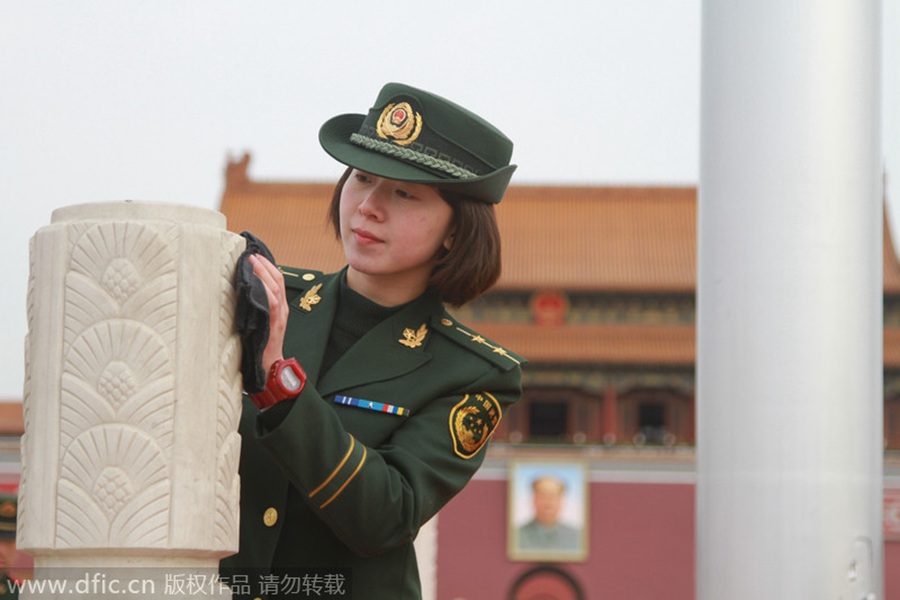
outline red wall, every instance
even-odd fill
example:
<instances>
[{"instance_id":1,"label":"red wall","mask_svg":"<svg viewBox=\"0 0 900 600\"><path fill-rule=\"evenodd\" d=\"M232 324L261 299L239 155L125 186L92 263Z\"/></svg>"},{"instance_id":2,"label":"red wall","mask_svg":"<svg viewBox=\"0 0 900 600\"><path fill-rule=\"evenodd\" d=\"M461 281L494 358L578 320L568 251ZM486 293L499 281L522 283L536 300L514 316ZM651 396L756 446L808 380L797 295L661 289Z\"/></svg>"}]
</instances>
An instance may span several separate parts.
<instances>
[{"instance_id":1,"label":"red wall","mask_svg":"<svg viewBox=\"0 0 900 600\"><path fill-rule=\"evenodd\" d=\"M694 487L688 484L645 484L593 483L590 487L590 544L588 560L583 563L552 563L571 574L588 597L643 599L692 600L694 595ZM475 480L441 512L438 522L438 600L504 600L518 577L538 563L509 561L506 552L507 520L507 482Z\"/></svg>"},{"instance_id":2,"label":"red wall","mask_svg":"<svg viewBox=\"0 0 900 600\"><path fill-rule=\"evenodd\" d=\"M590 545L588 561L581 563L552 563L568 573L578 582L588 599L617 598L632 600L694 600L695 574L694 486L690 484L616 483L592 483L590 487ZM506 481L474 480L440 514L438 521L438 600L505 600L517 579L537 563L509 561L506 554L508 485ZM900 540L885 543L885 600L900 600Z\"/></svg>"},{"instance_id":3,"label":"red wall","mask_svg":"<svg viewBox=\"0 0 900 600\"><path fill-rule=\"evenodd\" d=\"M884 572L885 600L900 600L900 541L893 541L885 544L884 561Z\"/></svg>"}]
</instances>

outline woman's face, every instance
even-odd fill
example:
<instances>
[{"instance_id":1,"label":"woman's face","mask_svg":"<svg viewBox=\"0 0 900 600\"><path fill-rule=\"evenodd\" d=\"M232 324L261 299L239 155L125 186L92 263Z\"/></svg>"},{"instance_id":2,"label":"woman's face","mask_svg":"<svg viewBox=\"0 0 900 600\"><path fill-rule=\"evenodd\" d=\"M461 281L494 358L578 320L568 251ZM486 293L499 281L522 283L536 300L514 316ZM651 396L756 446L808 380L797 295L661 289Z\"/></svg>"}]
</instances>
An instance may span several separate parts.
<instances>
[{"instance_id":1,"label":"woman's face","mask_svg":"<svg viewBox=\"0 0 900 600\"><path fill-rule=\"evenodd\" d=\"M343 247L349 266L348 280L352 287L362 281L369 285L408 289L413 296L405 300L413 299L425 289L439 250L442 246L449 249L451 242L453 209L432 186L404 182L378 177L354 168L342 189L340 199L340 230ZM356 289L376 301L365 289Z\"/></svg>"}]
</instances>

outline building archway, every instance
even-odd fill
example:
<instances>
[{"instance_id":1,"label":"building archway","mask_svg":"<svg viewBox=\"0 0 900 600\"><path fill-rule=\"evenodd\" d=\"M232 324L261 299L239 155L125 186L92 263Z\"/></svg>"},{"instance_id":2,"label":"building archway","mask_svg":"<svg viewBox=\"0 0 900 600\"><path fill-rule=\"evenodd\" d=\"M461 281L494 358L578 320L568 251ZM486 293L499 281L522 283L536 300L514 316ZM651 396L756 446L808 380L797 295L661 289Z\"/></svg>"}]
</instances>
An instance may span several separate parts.
<instances>
[{"instance_id":1,"label":"building archway","mask_svg":"<svg viewBox=\"0 0 900 600\"><path fill-rule=\"evenodd\" d=\"M580 586L573 576L561 568L547 565L542 565L531 568L520 576L513 585L508 596L508 600L585 600L585 596Z\"/></svg>"}]
</instances>

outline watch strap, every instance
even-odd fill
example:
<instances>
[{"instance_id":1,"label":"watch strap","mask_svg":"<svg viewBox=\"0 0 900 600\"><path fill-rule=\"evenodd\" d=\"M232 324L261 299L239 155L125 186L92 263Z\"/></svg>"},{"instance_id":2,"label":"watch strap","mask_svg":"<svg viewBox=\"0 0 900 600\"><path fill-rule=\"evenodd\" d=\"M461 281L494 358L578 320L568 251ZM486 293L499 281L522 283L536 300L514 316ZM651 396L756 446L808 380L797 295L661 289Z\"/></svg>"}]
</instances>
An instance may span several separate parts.
<instances>
[{"instance_id":1,"label":"watch strap","mask_svg":"<svg viewBox=\"0 0 900 600\"><path fill-rule=\"evenodd\" d=\"M251 400L261 411L282 401L298 396L305 386L306 376L298 361L294 358L276 360L269 370L264 389L258 393L250 394ZM285 369L292 369L300 380L300 387L295 391L285 390L280 381L280 373Z\"/></svg>"}]
</instances>

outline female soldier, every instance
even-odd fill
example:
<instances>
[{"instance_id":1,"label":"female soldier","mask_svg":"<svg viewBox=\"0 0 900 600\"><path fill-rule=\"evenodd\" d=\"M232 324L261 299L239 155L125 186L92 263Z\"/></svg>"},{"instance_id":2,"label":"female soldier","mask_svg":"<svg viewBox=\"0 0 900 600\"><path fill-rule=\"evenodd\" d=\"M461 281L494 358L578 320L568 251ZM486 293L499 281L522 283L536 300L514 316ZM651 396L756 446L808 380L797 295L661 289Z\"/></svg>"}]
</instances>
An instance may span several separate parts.
<instances>
[{"instance_id":1,"label":"female soldier","mask_svg":"<svg viewBox=\"0 0 900 600\"><path fill-rule=\"evenodd\" d=\"M508 405L519 399L522 359L460 324L444 310L444 302L458 307L494 285L500 273L500 245L493 204L500 202L515 166L509 164L513 144L493 126L460 106L422 90L394 83L385 85L368 115L342 115L325 122L318 137L326 151L348 167L336 186L329 215L345 252L348 266L334 274L275 266L260 255L250 256L253 272L265 286L270 312L269 336L260 361L269 376L264 391L245 397L242 424L240 553L223 561L223 572L232 575L239 570L264 576L272 593L279 576L283 593L289 583L315 582L346 598L409 599L421 597L413 541L419 529L467 483L484 458L482 449ZM473 515L475 537L479 515Z\"/></svg>"}]
</instances>

